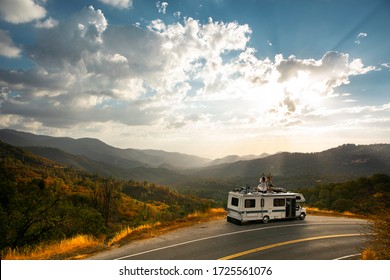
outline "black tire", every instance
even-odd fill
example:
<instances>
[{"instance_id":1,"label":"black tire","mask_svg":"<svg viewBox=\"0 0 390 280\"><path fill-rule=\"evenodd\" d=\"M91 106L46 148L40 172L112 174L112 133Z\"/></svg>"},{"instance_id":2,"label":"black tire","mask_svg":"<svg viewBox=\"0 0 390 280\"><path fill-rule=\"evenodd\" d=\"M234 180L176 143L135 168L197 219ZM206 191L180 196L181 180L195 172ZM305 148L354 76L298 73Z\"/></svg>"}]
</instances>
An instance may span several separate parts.
<instances>
[{"instance_id":1,"label":"black tire","mask_svg":"<svg viewBox=\"0 0 390 280\"><path fill-rule=\"evenodd\" d=\"M264 224L268 223L270 219L269 216L264 216L262 220L262 221Z\"/></svg>"},{"instance_id":2,"label":"black tire","mask_svg":"<svg viewBox=\"0 0 390 280\"><path fill-rule=\"evenodd\" d=\"M306 216L306 214L305 213L301 213L299 216L299 220L304 220Z\"/></svg>"},{"instance_id":3,"label":"black tire","mask_svg":"<svg viewBox=\"0 0 390 280\"><path fill-rule=\"evenodd\" d=\"M241 225L243 223L241 221L234 218L228 217L227 218L227 222L229 222L237 225Z\"/></svg>"}]
</instances>

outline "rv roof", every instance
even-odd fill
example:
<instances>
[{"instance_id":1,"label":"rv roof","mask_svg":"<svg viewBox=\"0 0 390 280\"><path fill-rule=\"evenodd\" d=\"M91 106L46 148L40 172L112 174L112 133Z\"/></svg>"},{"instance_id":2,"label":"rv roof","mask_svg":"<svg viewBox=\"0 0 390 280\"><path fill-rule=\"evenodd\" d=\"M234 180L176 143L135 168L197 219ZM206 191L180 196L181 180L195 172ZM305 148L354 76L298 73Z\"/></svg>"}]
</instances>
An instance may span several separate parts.
<instances>
[{"instance_id":1,"label":"rv roof","mask_svg":"<svg viewBox=\"0 0 390 280\"><path fill-rule=\"evenodd\" d=\"M255 196L259 197L276 196L294 196L298 195L297 193L287 192L270 192L264 193L255 191L251 192L240 192L233 191L229 192L229 193L242 196Z\"/></svg>"}]
</instances>

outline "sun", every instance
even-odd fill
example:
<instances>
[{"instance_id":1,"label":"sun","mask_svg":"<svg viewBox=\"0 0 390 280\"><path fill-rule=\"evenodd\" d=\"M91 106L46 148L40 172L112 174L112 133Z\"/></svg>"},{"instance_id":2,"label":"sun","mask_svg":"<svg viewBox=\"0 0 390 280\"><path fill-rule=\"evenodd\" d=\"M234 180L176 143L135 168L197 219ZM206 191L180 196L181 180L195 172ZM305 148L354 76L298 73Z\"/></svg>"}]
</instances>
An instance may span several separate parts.
<instances>
[{"instance_id":1,"label":"sun","mask_svg":"<svg viewBox=\"0 0 390 280\"><path fill-rule=\"evenodd\" d=\"M285 81L283 86L285 95L289 97L295 104L297 109L302 108L311 108L315 109L320 107L324 97L325 87L324 81L314 78L309 71L298 70L295 77L288 79L290 80Z\"/></svg>"}]
</instances>

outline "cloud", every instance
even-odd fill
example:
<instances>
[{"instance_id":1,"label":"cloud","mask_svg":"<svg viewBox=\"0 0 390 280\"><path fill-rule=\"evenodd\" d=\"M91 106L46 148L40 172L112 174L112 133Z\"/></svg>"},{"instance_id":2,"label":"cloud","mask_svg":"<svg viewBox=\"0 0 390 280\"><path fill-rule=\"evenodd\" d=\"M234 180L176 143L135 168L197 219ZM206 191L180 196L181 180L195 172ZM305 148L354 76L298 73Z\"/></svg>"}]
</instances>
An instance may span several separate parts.
<instances>
[{"instance_id":1,"label":"cloud","mask_svg":"<svg viewBox=\"0 0 390 280\"><path fill-rule=\"evenodd\" d=\"M166 12L166 11L168 4L169 3L165 2L158 1L156 4L156 6L158 10L159 13L161 13L165 14Z\"/></svg>"},{"instance_id":2,"label":"cloud","mask_svg":"<svg viewBox=\"0 0 390 280\"><path fill-rule=\"evenodd\" d=\"M248 25L235 22L219 22L210 18L207 23L191 18L184 18L177 22L169 24L159 19L150 22L147 27L109 24L103 12L90 6L49 28L38 28L36 44L25 49L36 67L26 70L0 70L0 86L2 90L0 102L1 119L16 128L23 125L40 130L66 128L75 132L77 127L81 129L130 131L135 126L142 131L142 136L149 139L160 137L165 134L180 138L179 134L185 132L190 137L197 130L200 136L209 133L217 135L250 135L263 129L298 126L315 116L319 119L323 116L320 110L321 101L326 98L336 98L335 90L342 85L349 84L351 76L362 75L375 68L364 65L360 59L351 59L347 53L327 52L319 59L276 56L272 58L258 58L257 51L249 46L252 30Z\"/></svg>"},{"instance_id":3,"label":"cloud","mask_svg":"<svg viewBox=\"0 0 390 280\"><path fill-rule=\"evenodd\" d=\"M361 39L365 38L365 36L366 38L368 34L366 33L362 33L362 32L358 34L355 40L356 45L357 44L360 44L361 43Z\"/></svg>"},{"instance_id":4,"label":"cloud","mask_svg":"<svg viewBox=\"0 0 390 280\"><path fill-rule=\"evenodd\" d=\"M16 58L20 57L22 50L14 44L7 31L3 30L0 29L0 55L3 56L10 58Z\"/></svg>"},{"instance_id":5,"label":"cloud","mask_svg":"<svg viewBox=\"0 0 390 280\"><path fill-rule=\"evenodd\" d=\"M231 50L244 49L247 41L248 26L241 26L235 23L210 22L202 25L196 20L189 18L182 23L166 25L161 21L154 21L145 29L133 26L110 26L104 16L103 12L90 6L77 13L70 18L49 29L39 29L36 45L28 49L30 57L38 67L23 71L12 71L2 70L0 84L9 88L12 93L8 94L2 104L2 113L19 115L38 120L53 127L58 120L59 125L72 125L79 120L80 122L113 120L131 125L139 125L149 123L153 120L158 122L173 104L179 106L191 89L190 83L196 74L199 61L216 60L221 54Z\"/></svg>"},{"instance_id":6,"label":"cloud","mask_svg":"<svg viewBox=\"0 0 390 280\"><path fill-rule=\"evenodd\" d=\"M46 9L35 1L31 0L2 0L0 7L0 15L2 19L8 22L15 24L25 23L40 19L46 17Z\"/></svg>"},{"instance_id":7,"label":"cloud","mask_svg":"<svg viewBox=\"0 0 390 280\"><path fill-rule=\"evenodd\" d=\"M44 21L38 21L35 25L36 28L40 28L49 29L54 27L58 25L58 21L50 17Z\"/></svg>"},{"instance_id":8,"label":"cloud","mask_svg":"<svg viewBox=\"0 0 390 280\"><path fill-rule=\"evenodd\" d=\"M286 59L279 57L275 59L275 69L279 75L277 82L282 92L283 101L278 104L286 108L288 112L292 113L296 112L300 114L314 110L316 106L321 104L321 99L329 97L333 97L334 90L342 85L349 84L351 76L361 75L366 73L375 69L373 66L365 67L359 58L349 61L348 54L333 52L327 52L320 60L308 59L298 59L292 55Z\"/></svg>"},{"instance_id":9,"label":"cloud","mask_svg":"<svg viewBox=\"0 0 390 280\"><path fill-rule=\"evenodd\" d=\"M102 47L102 36L108 24L101 10L95 10L91 5L65 21L50 29L40 29L37 35L37 44L30 49L30 57L45 69L56 70L51 68L52 67L59 69L69 64L76 68L76 63L81 61L83 55L87 56L96 52Z\"/></svg>"},{"instance_id":10,"label":"cloud","mask_svg":"<svg viewBox=\"0 0 390 280\"><path fill-rule=\"evenodd\" d=\"M217 101L225 103L230 99L237 104L237 100L243 100L242 108L253 110L261 117L255 119L252 112L249 118L258 123L252 125L262 126L291 124L291 119L295 123L299 123L299 118L319 109L324 99L336 98L335 90L342 85L350 84L350 77L364 74L376 68L370 66L365 67L360 59L354 59L350 61L348 54L333 52L327 52L320 60L308 59L299 59L294 56L285 58L281 55L275 56L274 60L257 58L255 49L246 48L238 56L225 63L221 60L216 60L208 65L198 74L202 79L204 86L197 90L197 94L191 99L197 102L206 102ZM236 112L236 116L246 119L246 115L241 112ZM225 110L233 110L224 103Z\"/></svg>"},{"instance_id":11,"label":"cloud","mask_svg":"<svg viewBox=\"0 0 390 280\"><path fill-rule=\"evenodd\" d=\"M97 0L100 2L104 4L112 6L116 8L123 9L127 9L132 7L133 0Z\"/></svg>"},{"instance_id":12,"label":"cloud","mask_svg":"<svg viewBox=\"0 0 390 280\"><path fill-rule=\"evenodd\" d=\"M327 137L331 136L356 139L361 143L376 143L379 141L385 141L386 137L390 132L390 104L361 106L357 105L353 106L353 104L348 104L348 107L322 109L318 114L317 118L309 119L308 120L307 126L309 130L315 129L315 127L320 127L323 132L329 131Z\"/></svg>"},{"instance_id":13,"label":"cloud","mask_svg":"<svg viewBox=\"0 0 390 280\"><path fill-rule=\"evenodd\" d=\"M381 68L390 69L390 63L382 63L381 66Z\"/></svg>"}]
</instances>

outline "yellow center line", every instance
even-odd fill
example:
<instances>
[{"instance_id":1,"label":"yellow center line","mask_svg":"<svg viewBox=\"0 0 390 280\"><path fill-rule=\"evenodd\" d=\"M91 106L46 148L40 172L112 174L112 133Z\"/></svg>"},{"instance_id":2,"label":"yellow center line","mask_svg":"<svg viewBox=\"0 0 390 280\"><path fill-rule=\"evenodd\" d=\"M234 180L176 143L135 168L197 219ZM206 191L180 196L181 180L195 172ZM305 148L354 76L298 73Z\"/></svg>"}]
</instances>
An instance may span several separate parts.
<instances>
[{"instance_id":1,"label":"yellow center line","mask_svg":"<svg viewBox=\"0 0 390 280\"><path fill-rule=\"evenodd\" d=\"M252 249L234 254L218 259L220 260L227 260L237 258L246 255L265 250L277 247L293 244L301 242L316 240L322 239L335 238L344 237L359 236L362 234L341 234L337 235L332 235L322 236L312 237L300 239L292 240L278 243L272 244L265 246Z\"/></svg>"}]
</instances>

